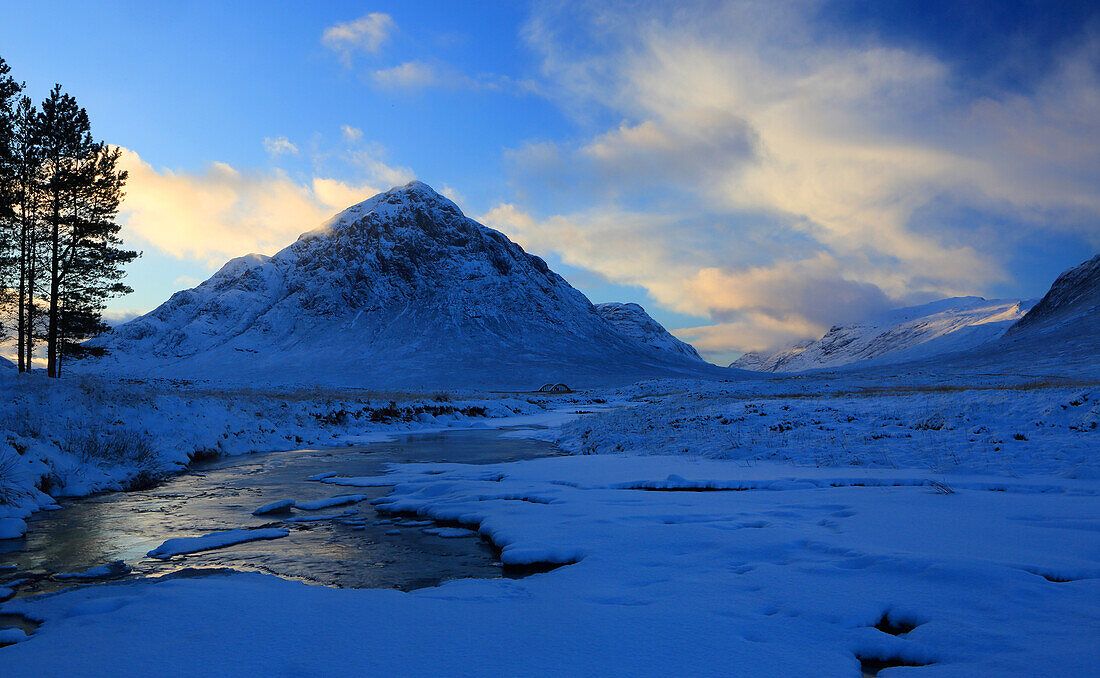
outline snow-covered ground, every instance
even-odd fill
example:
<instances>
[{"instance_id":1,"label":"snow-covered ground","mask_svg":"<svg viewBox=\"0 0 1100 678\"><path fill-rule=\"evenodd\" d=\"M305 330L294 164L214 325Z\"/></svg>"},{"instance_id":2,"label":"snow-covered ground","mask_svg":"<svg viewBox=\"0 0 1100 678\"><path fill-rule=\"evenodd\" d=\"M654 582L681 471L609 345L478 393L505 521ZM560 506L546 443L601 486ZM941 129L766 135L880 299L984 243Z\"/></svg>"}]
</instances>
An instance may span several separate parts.
<instances>
[{"instance_id":1,"label":"snow-covered ground","mask_svg":"<svg viewBox=\"0 0 1100 678\"><path fill-rule=\"evenodd\" d=\"M917 373L835 374L734 382L656 381L564 402L503 396L475 401L500 419L469 417L444 423L543 423L553 428L525 433L555 439L574 455L493 465L407 464L368 478L314 477L351 497L356 487L395 485L378 508L434 522L454 539L473 529L500 548L505 565L559 568L518 580L463 580L412 592L328 589L258 574L223 574L95 585L4 603L0 612L19 612L44 623L32 636L0 652L9 675L111 675L313 675L354 674L449 675L650 675L859 676L861 658L872 671L878 659L924 667L883 669L882 676L1092 675L1100 656L1100 388L1093 377ZM295 444L293 435L336 441L368 439L379 432L437 425L439 421L372 423L348 397L332 400L331 417L315 416L323 396L275 406L269 394L249 405L237 394L213 392L206 403L194 387L124 405L109 397L115 416L147 431L200 431L213 423L241 431L236 449ZM152 424L137 416L150 403L192 424ZM599 413L602 404L633 404Z\"/></svg>"},{"instance_id":2,"label":"snow-covered ground","mask_svg":"<svg viewBox=\"0 0 1100 678\"><path fill-rule=\"evenodd\" d=\"M577 417L575 410L592 408L591 399L583 396L489 395L376 393L351 389L293 389L274 387L245 388L163 380L140 382L88 376L51 381L39 375L21 377L10 371L0 373L0 539L17 537L27 528L23 520L35 510L53 506L57 497L72 497L136 486L185 469L190 459L327 445L332 446L378 441L393 433L554 423Z\"/></svg>"},{"instance_id":3,"label":"snow-covered ground","mask_svg":"<svg viewBox=\"0 0 1100 678\"><path fill-rule=\"evenodd\" d=\"M1092 483L1068 480L1021 481L1005 491L966 487L964 479L946 478L956 489L951 495L912 481L920 475L870 469L806 470L669 456L564 457L492 466L414 465L380 478L328 480L352 485L400 483L382 506L474 527L501 546L506 563L574 563L551 572L519 580L465 580L414 592L326 589L261 575L232 574L91 587L10 603L4 608L46 621L33 637L2 652L11 675L65 676L77 665L85 675L141 675L152 671L183 675L310 675L398 673L402 675L859 675L859 657L928 665L913 676L1089 675L1100 656L1095 639L1100 631L1100 500ZM747 473L758 491L655 491L744 484ZM140 628L142 643L122 643Z\"/></svg>"},{"instance_id":4,"label":"snow-covered ground","mask_svg":"<svg viewBox=\"0 0 1100 678\"><path fill-rule=\"evenodd\" d=\"M733 460L743 465L773 460L799 467L836 467L907 468L942 474L976 473L1001 475L1008 478L1045 474L1071 478L1100 478L1100 387L1068 381L982 379L972 374L955 382L939 380L872 379L835 375L730 383L649 382L615 392L611 397L643 402L638 406L567 424L557 441L565 450L580 454L607 453L681 454Z\"/></svg>"}]
</instances>

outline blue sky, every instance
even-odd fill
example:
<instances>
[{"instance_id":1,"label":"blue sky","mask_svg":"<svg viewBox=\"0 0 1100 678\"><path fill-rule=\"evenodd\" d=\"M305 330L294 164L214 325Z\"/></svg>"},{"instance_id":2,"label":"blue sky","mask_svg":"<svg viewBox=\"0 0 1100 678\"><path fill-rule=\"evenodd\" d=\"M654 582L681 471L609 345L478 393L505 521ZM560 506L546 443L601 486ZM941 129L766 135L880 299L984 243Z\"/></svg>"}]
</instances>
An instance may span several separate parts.
<instances>
[{"instance_id":1,"label":"blue sky","mask_svg":"<svg viewBox=\"0 0 1100 678\"><path fill-rule=\"evenodd\" d=\"M1040 296L1056 274L1100 249L1100 10L1085 2L873 2L867 0L693 3L320 2L310 3L1 3L0 52L37 99L58 81L89 110L97 137L125 148L132 176L124 219L127 241L146 253L130 270L135 293L112 304L114 313L149 310L175 290L203 280L227 258L250 251L273 252L342 206L415 177L452 196L469 215L502 230L547 261L595 301L635 300L717 360L814 333L886 308L950 295Z\"/></svg>"}]
</instances>

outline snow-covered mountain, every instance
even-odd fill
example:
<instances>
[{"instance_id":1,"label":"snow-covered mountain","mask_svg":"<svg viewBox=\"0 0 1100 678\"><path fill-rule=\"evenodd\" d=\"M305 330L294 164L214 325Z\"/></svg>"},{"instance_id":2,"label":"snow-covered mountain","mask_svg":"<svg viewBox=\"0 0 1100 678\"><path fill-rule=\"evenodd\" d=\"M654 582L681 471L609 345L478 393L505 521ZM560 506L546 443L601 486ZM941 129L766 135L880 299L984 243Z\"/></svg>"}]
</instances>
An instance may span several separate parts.
<instances>
[{"instance_id":1,"label":"snow-covered mountain","mask_svg":"<svg viewBox=\"0 0 1100 678\"><path fill-rule=\"evenodd\" d=\"M820 339L800 342L774 352L747 353L729 366L736 368L770 372L794 372L866 362L873 364L899 363L968 349L999 338L1015 322L1023 317L1035 300L988 300L978 297L962 297L941 300L927 304L894 310L864 322L845 326L834 326Z\"/></svg>"},{"instance_id":2,"label":"snow-covered mountain","mask_svg":"<svg viewBox=\"0 0 1100 678\"><path fill-rule=\"evenodd\" d=\"M1046 295L998 341L992 351L973 351L964 358L971 363L992 370L1003 364L1015 365L1016 372L1024 369L1069 375L1077 379L1100 379L1100 254L1078 266L1063 272L1056 280Z\"/></svg>"},{"instance_id":3,"label":"snow-covered mountain","mask_svg":"<svg viewBox=\"0 0 1100 678\"><path fill-rule=\"evenodd\" d=\"M124 324L102 340L111 354L101 364L104 369L153 375L243 381L346 384L371 388L455 386L525 388L551 381L577 386L625 382L648 376L714 375L719 369L691 356L641 341L633 330L624 334L602 317L582 293L502 234L465 217L457 206L423 183L415 181L352 206L272 257L254 254L233 259L200 286L177 293L154 311Z\"/></svg>"},{"instance_id":4,"label":"snow-covered mountain","mask_svg":"<svg viewBox=\"0 0 1100 678\"><path fill-rule=\"evenodd\" d=\"M702 361L695 348L672 335L661 325L645 312L644 308L634 303L612 303L595 304L596 311L621 334L645 345L680 356L695 360Z\"/></svg>"},{"instance_id":5,"label":"snow-covered mountain","mask_svg":"<svg viewBox=\"0 0 1100 678\"><path fill-rule=\"evenodd\" d=\"M1065 379L1069 383L1081 383L1100 380L1100 255L1062 273L1055 281L1046 295L997 339L957 352L915 362L905 367L908 372L979 375L987 383L997 383L1005 375L1005 383L1020 379L1034 379L1036 384L1046 384Z\"/></svg>"},{"instance_id":6,"label":"snow-covered mountain","mask_svg":"<svg viewBox=\"0 0 1100 678\"><path fill-rule=\"evenodd\" d=\"M1063 328L1085 330L1080 325L1094 326L1100 316L1100 254L1091 259L1062 273L1056 280L1046 295L1006 332L1007 336L1011 337L1031 333L1039 334L1053 332Z\"/></svg>"}]
</instances>

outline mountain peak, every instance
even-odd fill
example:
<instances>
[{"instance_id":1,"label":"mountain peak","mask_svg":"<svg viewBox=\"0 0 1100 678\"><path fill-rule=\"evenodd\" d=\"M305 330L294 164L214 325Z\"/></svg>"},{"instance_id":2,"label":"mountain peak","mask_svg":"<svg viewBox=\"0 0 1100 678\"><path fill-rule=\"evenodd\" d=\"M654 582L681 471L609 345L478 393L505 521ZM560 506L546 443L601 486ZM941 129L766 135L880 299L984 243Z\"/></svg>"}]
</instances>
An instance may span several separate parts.
<instances>
[{"instance_id":1,"label":"mountain peak","mask_svg":"<svg viewBox=\"0 0 1100 678\"><path fill-rule=\"evenodd\" d=\"M418 180L414 180L404 185L395 187L364 200L343 210L317 228L302 234L299 238L299 243L340 231L346 231L355 226L373 226L414 221L416 215L425 216L434 221L442 220L451 221L455 219L465 220L465 215L455 203L434 190L430 185Z\"/></svg>"},{"instance_id":2,"label":"mountain peak","mask_svg":"<svg viewBox=\"0 0 1100 678\"><path fill-rule=\"evenodd\" d=\"M586 385L629 381L641 376L678 376L718 373L669 335L637 306L625 307L607 321L580 292L505 235L464 216L458 206L418 180L356 204L271 257L252 255L234 259L207 282L176 294L152 312L120 327L105 341L126 369L176 375L215 375L230 379L262 378L299 382L411 387L471 384L513 387L552 382Z\"/></svg>"},{"instance_id":3,"label":"mountain peak","mask_svg":"<svg viewBox=\"0 0 1100 678\"><path fill-rule=\"evenodd\" d=\"M348 208L344 213L353 213L361 216L373 212L383 211L388 213L395 207L404 207L437 211L449 212L459 216L464 216L456 204L452 201L436 191L430 185L418 180L414 180L402 186L394 187Z\"/></svg>"}]
</instances>

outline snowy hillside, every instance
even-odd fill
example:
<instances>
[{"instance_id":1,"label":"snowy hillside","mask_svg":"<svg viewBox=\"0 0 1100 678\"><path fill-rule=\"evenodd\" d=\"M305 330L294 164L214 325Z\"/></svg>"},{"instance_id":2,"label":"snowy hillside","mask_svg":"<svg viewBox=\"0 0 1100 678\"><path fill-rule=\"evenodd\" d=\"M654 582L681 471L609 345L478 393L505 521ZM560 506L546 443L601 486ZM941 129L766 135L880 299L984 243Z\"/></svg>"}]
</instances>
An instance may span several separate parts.
<instances>
[{"instance_id":1,"label":"snowy hillside","mask_svg":"<svg viewBox=\"0 0 1100 678\"><path fill-rule=\"evenodd\" d=\"M1046 295L1022 318L1010 328L991 350L975 350L958 357L972 368L996 369L1005 364L1026 364L1029 369L1056 370L1077 379L1100 379L1100 254L1076 267L1066 271L1057 278Z\"/></svg>"},{"instance_id":2,"label":"snowy hillside","mask_svg":"<svg viewBox=\"0 0 1100 678\"><path fill-rule=\"evenodd\" d=\"M978 297L961 297L941 300L927 304L894 310L860 324L832 327L821 339L802 342L774 352L747 353L733 363L730 367L767 372L798 372L812 369L834 367L865 361L874 364L898 363L972 348L996 339L1003 335L1010 325L1021 318L1034 301L988 300Z\"/></svg>"},{"instance_id":3,"label":"snowy hillside","mask_svg":"<svg viewBox=\"0 0 1100 678\"><path fill-rule=\"evenodd\" d=\"M1035 332L1049 332L1065 326L1072 326L1079 323L1095 323L1100 313L1100 254L1078 266L1062 273L1056 280L1046 295L1022 318L1009 329L1007 334L1011 336Z\"/></svg>"},{"instance_id":4,"label":"snowy hillside","mask_svg":"<svg viewBox=\"0 0 1100 678\"><path fill-rule=\"evenodd\" d=\"M602 303L595 306L597 312L621 334L637 341L642 344L664 351L696 360L702 360L694 348L689 344L678 339L672 335L661 325L646 313L642 306L632 303Z\"/></svg>"},{"instance_id":5,"label":"snowy hillside","mask_svg":"<svg viewBox=\"0 0 1100 678\"><path fill-rule=\"evenodd\" d=\"M579 386L632 381L645 376L681 376L717 372L693 356L674 354L617 332L578 290L503 235L464 216L457 206L422 182L413 182L354 205L272 257L253 255L233 259L200 286L177 293L155 310L123 325L102 341L112 354L99 369L149 375L241 381L267 381L407 388L449 386L528 388L550 381Z\"/></svg>"}]
</instances>

